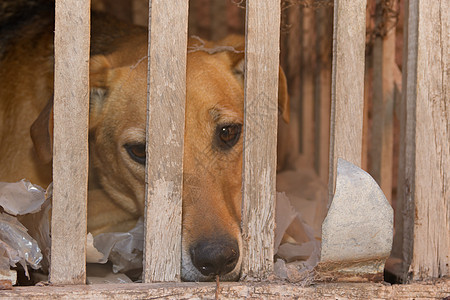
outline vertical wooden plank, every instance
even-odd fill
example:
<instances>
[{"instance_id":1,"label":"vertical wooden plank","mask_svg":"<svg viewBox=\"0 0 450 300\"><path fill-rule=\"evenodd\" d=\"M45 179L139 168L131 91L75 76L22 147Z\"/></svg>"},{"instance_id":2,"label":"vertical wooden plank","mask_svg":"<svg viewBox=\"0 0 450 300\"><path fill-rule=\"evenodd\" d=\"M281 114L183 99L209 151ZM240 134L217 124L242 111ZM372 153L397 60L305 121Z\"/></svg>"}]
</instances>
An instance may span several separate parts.
<instances>
[{"instance_id":1,"label":"vertical wooden plank","mask_svg":"<svg viewBox=\"0 0 450 300\"><path fill-rule=\"evenodd\" d=\"M301 6L299 5L293 5L283 11L285 20L289 29L281 36L281 53L280 60L286 75L288 90L290 101L290 120L288 125L284 120L280 119L278 123L277 148L277 164L278 172L294 165L299 161L300 153L300 121L301 81L301 49ZM299 162L303 165L303 161Z\"/></svg>"},{"instance_id":2,"label":"vertical wooden plank","mask_svg":"<svg viewBox=\"0 0 450 300\"><path fill-rule=\"evenodd\" d=\"M283 120L279 120L278 126L277 145L277 167L279 171L295 164L299 157L300 153L300 121L301 81L300 73L301 67L301 17L301 9L300 5L295 5L283 10L285 20L289 27L285 34L281 35L281 39L284 43L282 44L280 60L286 75L287 81L288 91L290 99L290 120L288 125Z\"/></svg>"},{"instance_id":3,"label":"vertical wooden plank","mask_svg":"<svg viewBox=\"0 0 450 300\"><path fill-rule=\"evenodd\" d=\"M418 280L441 277L450 275L450 126L450 84L449 80L450 18L450 2L446 0L425 1L419 0L417 14L417 62L416 67L415 98L407 98L415 102L415 162L413 195L415 206L414 235L414 246L410 270L413 280Z\"/></svg>"},{"instance_id":4,"label":"vertical wooden plank","mask_svg":"<svg viewBox=\"0 0 450 300\"><path fill-rule=\"evenodd\" d=\"M242 276L263 278L269 275L273 270L274 213L276 174L276 141L278 106L277 102L278 88L279 58L280 0L268 0L264 1L247 1L246 48L246 60L245 85L244 90L245 96L244 117L245 115L244 132L243 187L242 223L243 251Z\"/></svg>"},{"instance_id":5,"label":"vertical wooden plank","mask_svg":"<svg viewBox=\"0 0 450 300\"><path fill-rule=\"evenodd\" d=\"M413 191L414 187L414 172L415 166L414 151L415 131L414 127L415 105L415 100L409 100L415 98L415 94L417 47L417 1L405 1L405 7L404 32L403 41L402 102L400 106L399 120L400 124L399 153L398 184L396 207L396 229L393 248L402 259L401 273L400 275L402 283L408 281L408 273L412 258L413 241L414 211ZM401 247L401 251L396 250Z\"/></svg>"},{"instance_id":6,"label":"vertical wooden plank","mask_svg":"<svg viewBox=\"0 0 450 300\"><path fill-rule=\"evenodd\" d=\"M316 126L316 136L315 140L317 152L316 163L316 168L320 177L324 182L328 182L329 162L330 123L331 93L331 64L332 42L332 10L328 7L319 7L316 13L316 30L317 34L316 45L316 50L318 54L317 61L317 70L315 88L316 99L315 102L316 118L315 122Z\"/></svg>"},{"instance_id":7,"label":"vertical wooden plank","mask_svg":"<svg viewBox=\"0 0 450 300\"><path fill-rule=\"evenodd\" d=\"M362 131L363 123L364 83L365 30L366 0L334 0L334 26L333 49L332 92L330 154L329 193L330 202L334 193L337 162L337 158L343 158L358 166L361 165Z\"/></svg>"},{"instance_id":8,"label":"vertical wooden plank","mask_svg":"<svg viewBox=\"0 0 450 300\"><path fill-rule=\"evenodd\" d=\"M55 26L55 71L54 94L54 127L53 172L52 234L50 280L54 284L76 284L85 283L85 258L87 219L88 134L89 74L90 20L90 1L69 0L56 1Z\"/></svg>"},{"instance_id":9,"label":"vertical wooden plank","mask_svg":"<svg viewBox=\"0 0 450 300\"><path fill-rule=\"evenodd\" d=\"M375 27L379 32L375 38L373 52L373 70L374 74L373 93L373 119L371 149L371 168L370 173L378 183L383 191L388 201L392 202L392 174L393 152L393 122L394 100L394 81L395 55L395 20L389 12L391 10L396 11L396 1L389 2L377 0L375 11Z\"/></svg>"},{"instance_id":10,"label":"vertical wooden plank","mask_svg":"<svg viewBox=\"0 0 450 300\"><path fill-rule=\"evenodd\" d=\"M182 189L182 171L186 87L186 56L187 42L188 0L151 0L149 6L150 13L149 36L149 82L148 105L146 182L146 204L145 221L146 225L143 282L171 281L180 281L181 253Z\"/></svg>"},{"instance_id":11,"label":"vertical wooden plank","mask_svg":"<svg viewBox=\"0 0 450 300\"><path fill-rule=\"evenodd\" d=\"M361 168L364 170L369 170L369 153L368 149L370 149L370 132L372 122L370 122L370 115L372 108L372 102L373 94L372 96L373 76L373 72L372 61L373 51L370 52L368 51L365 58L365 76L364 97L363 120L363 128L362 149ZM375 4L375 0L368 0L366 8L366 32L374 32L374 25L373 18L370 16L374 15ZM370 42L370 34L366 42Z\"/></svg>"},{"instance_id":12,"label":"vertical wooden plank","mask_svg":"<svg viewBox=\"0 0 450 300\"><path fill-rule=\"evenodd\" d=\"M300 118L301 122L301 150L305 163L305 167L312 169L314 168L315 154L314 129L315 131L314 116L314 75L316 54L313 46L315 43L314 20L314 8L306 6L302 8L301 26L302 30L301 44L302 48L301 53L301 104L301 114Z\"/></svg>"}]
</instances>

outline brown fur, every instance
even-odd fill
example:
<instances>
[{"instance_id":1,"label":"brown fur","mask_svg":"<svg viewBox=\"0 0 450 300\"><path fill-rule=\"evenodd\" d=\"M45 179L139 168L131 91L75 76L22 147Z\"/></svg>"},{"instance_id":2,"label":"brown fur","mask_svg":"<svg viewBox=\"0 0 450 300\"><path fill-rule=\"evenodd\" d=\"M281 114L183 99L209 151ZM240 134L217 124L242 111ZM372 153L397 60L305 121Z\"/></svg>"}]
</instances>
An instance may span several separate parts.
<instances>
[{"instance_id":1,"label":"brown fur","mask_svg":"<svg viewBox=\"0 0 450 300\"><path fill-rule=\"evenodd\" d=\"M124 147L125 144L145 143L147 80L147 29L132 26L94 14L92 20L92 32L90 74L91 99L90 104L90 161L88 211L88 231L94 234L110 231L123 231L131 229L144 209L144 166L131 159ZM217 45L232 45L239 53L224 51L212 54L201 51L188 53L187 70L186 128L185 134L183 210L183 278L187 280L207 280L193 266L189 252L190 246L200 239L228 236L237 240L240 246L240 219L242 152L242 135L234 147L226 151L219 150L214 144L217 124L243 124L243 86L242 67L244 40L239 36L231 36ZM52 126L51 107L53 84L53 19L41 17L24 23L1 51L0 74L0 180L13 182L25 178L45 188L51 181L51 142ZM284 75L280 70L280 110L288 120L288 100ZM235 269L223 278L236 279L239 273L240 262ZM194 47L198 40L190 40L190 46ZM216 47L214 43L207 43L207 47Z\"/></svg>"}]
</instances>

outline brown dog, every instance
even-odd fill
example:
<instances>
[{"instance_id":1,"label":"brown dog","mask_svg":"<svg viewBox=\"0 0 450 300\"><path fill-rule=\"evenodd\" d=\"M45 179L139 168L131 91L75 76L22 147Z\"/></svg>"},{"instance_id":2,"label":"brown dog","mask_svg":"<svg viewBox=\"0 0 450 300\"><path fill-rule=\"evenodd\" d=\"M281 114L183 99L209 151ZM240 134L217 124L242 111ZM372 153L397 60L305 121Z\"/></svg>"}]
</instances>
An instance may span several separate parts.
<instances>
[{"instance_id":1,"label":"brown dog","mask_svg":"<svg viewBox=\"0 0 450 300\"><path fill-rule=\"evenodd\" d=\"M217 44L207 43L205 47L232 46L237 51L221 51L219 47L212 55L202 51L192 51L187 56L187 87L184 159L182 278L189 281L209 280L218 273L222 280L235 280L239 277L241 240L240 227L243 103L243 62L244 38L239 36L231 36ZM88 231L94 234L111 231L125 231L131 229L144 211L145 141L147 81L147 30L110 19L102 15L92 14L92 31L90 78L90 158L88 212ZM0 45L0 181L14 182L24 178L45 187L51 182L51 157L53 66L53 7L42 5L26 18L5 27ZM288 99L284 74L280 70L279 108L284 119L288 120ZM192 39L189 46L194 49L201 42Z\"/></svg>"}]
</instances>

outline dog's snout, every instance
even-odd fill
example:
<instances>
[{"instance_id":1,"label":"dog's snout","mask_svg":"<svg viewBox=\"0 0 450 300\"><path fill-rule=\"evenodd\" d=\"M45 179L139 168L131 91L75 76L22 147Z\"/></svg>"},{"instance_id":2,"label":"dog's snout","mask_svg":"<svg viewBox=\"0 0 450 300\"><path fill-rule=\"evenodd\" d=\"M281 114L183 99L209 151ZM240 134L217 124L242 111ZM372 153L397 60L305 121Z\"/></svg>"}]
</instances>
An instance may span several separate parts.
<instances>
[{"instance_id":1,"label":"dog's snout","mask_svg":"<svg viewBox=\"0 0 450 300\"><path fill-rule=\"evenodd\" d=\"M203 240L197 243L190 249L191 259L196 268L205 276L218 275L224 275L230 272L235 268L239 258L239 249L237 241L227 238L208 240Z\"/></svg>"}]
</instances>

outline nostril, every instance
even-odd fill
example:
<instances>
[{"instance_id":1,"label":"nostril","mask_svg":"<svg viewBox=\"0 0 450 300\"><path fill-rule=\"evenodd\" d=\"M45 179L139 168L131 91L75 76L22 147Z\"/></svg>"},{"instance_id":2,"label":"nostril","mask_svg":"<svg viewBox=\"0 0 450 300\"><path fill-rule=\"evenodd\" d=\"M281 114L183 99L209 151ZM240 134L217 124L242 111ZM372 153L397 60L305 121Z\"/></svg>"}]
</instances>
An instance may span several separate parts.
<instances>
[{"instance_id":1,"label":"nostril","mask_svg":"<svg viewBox=\"0 0 450 300\"><path fill-rule=\"evenodd\" d=\"M209 275L210 274L214 274L215 270L215 269L214 265L210 264L205 264L201 266L200 265L200 269L201 273L205 275L205 274Z\"/></svg>"},{"instance_id":2,"label":"nostril","mask_svg":"<svg viewBox=\"0 0 450 300\"><path fill-rule=\"evenodd\" d=\"M214 239L210 240L203 240L194 245L190 250L191 258L194 265L204 276L216 275L223 275L229 273L235 268L239 258L239 249L236 241L228 239Z\"/></svg>"}]
</instances>

